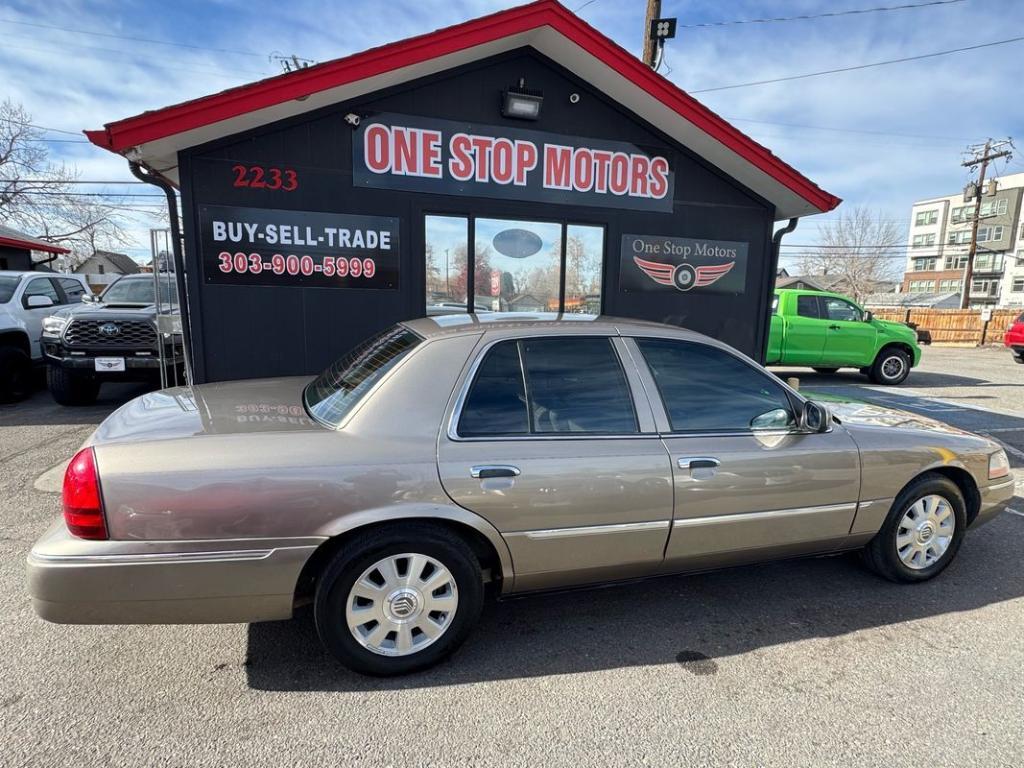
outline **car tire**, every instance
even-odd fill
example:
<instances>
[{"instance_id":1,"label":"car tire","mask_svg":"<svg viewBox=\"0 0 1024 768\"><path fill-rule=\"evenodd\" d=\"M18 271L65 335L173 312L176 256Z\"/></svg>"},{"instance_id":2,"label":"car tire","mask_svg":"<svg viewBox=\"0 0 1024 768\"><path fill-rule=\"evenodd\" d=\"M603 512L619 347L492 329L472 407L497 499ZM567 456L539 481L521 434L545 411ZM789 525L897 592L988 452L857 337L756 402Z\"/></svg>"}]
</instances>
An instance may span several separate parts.
<instances>
[{"instance_id":1,"label":"car tire","mask_svg":"<svg viewBox=\"0 0 1024 768\"><path fill-rule=\"evenodd\" d=\"M481 566L471 547L462 539L442 527L422 524L393 525L360 535L345 544L317 581L313 612L318 633L326 649L350 670L370 676L395 676L425 669L443 660L459 647L477 623L483 604L484 594ZM420 590L437 579L444 583L428 592ZM433 639L422 627L438 632Z\"/></svg>"},{"instance_id":2,"label":"car tire","mask_svg":"<svg viewBox=\"0 0 1024 768\"><path fill-rule=\"evenodd\" d=\"M1018 364L1024 364L1024 353L1020 353L1014 352L1013 357L1014 362Z\"/></svg>"},{"instance_id":3,"label":"car tire","mask_svg":"<svg viewBox=\"0 0 1024 768\"><path fill-rule=\"evenodd\" d=\"M32 360L22 349L12 346L0 347L0 401L10 402L23 400L31 394L33 386Z\"/></svg>"},{"instance_id":4,"label":"car tire","mask_svg":"<svg viewBox=\"0 0 1024 768\"><path fill-rule=\"evenodd\" d=\"M832 374L836 373L839 369L838 367L814 367L813 370L819 373L824 374Z\"/></svg>"},{"instance_id":5,"label":"car tire","mask_svg":"<svg viewBox=\"0 0 1024 768\"><path fill-rule=\"evenodd\" d=\"M905 381L909 374L911 367L910 355L897 347L891 346L881 349L869 370L868 376L874 383L884 385L897 385Z\"/></svg>"},{"instance_id":6,"label":"car tire","mask_svg":"<svg viewBox=\"0 0 1024 768\"><path fill-rule=\"evenodd\" d=\"M92 404L97 398L100 386L100 382L95 379L76 374L61 367L50 365L47 368L47 385L54 399L58 404L66 406L76 406Z\"/></svg>"},{"instance_id":7,"label":"car tire","mask_svg":"<svg viewBox=\"0 0 1024 768\"><path fill-rule=\"evenodd\" d=\"M945 476L935 473L928 473L914 480L896 499L879 532L863 550L863 559L868 568L881 576L894 582L915 583L933 578L948 566L959 550L967 526L966 505L959 487ZM941 535L948 525L953 526L949 536Z\"/></svg>"}]
</instances>

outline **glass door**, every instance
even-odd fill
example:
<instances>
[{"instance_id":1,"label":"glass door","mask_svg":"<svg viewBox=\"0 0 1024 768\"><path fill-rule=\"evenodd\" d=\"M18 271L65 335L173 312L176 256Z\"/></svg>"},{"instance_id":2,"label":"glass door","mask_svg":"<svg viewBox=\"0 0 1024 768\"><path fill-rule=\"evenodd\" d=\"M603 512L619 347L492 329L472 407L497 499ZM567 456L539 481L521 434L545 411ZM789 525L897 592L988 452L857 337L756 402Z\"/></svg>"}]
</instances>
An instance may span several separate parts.
<instances>
[{"instance_id":1,"label":"glass door","mask_svg":"<svg viewBox=\"0 0 1024 768\"><path fill-rule=\"evenodd\" d=\"M601 282L604 247L604 228L599 226L493 218L429 215L425 217L425 240L426 308L427 316L465 312L558 312L599 314L601 307Z\"/></svg>"}]
</instances>

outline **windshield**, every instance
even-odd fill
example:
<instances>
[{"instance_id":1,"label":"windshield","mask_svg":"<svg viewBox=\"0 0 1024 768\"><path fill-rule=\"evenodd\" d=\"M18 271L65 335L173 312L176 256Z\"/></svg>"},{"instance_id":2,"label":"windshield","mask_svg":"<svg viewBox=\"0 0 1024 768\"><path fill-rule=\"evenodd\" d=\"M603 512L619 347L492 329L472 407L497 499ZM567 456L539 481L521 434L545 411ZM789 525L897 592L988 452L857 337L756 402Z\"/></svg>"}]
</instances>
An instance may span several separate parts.
<instances>
[{"instance_id":1,"label":"windshield","mask_svg":"<svg viewBox=\"0 0 1024 768\"><path fill-rule=\"evenodd\" d=\"M0 304L4 304L10 301L20 280L20 276L4 275L0 275Z\"/></svg>"},{"instance_id":2,"label":"windshield","mask_svg":"<svg viewBox=\"0 0 1024 768\"><path fill-rule=\"evenodd\" d=\"M107 288L101 297L102 302L110 304L126 304L149 305L155 302L154 281L152 277L142 277L140 278L120 279ZM177 299L174 283L167 279L161 279L161 304L177 304Z\"/></svg>"},{"instance_id":3,"label":"windshield","mask_svg":"<svg viewBox=\"0 0 1024 768\"><path fill-rule=\"evenodd\" d=\"M401 326L396 326L356 347L353 351L335 361L305 389L303 399L310 416L321 423L336 429L343 419L355 406L371 387L422 341L420 337Z\"/></svg>"}]
</instances>

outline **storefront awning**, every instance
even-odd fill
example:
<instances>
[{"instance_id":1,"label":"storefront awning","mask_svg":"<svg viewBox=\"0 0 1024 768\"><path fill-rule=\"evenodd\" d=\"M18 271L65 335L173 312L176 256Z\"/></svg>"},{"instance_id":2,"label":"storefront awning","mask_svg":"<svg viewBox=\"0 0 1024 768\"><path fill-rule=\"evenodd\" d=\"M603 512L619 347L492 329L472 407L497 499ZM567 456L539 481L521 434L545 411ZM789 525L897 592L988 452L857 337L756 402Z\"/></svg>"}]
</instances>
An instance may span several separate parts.
<instances>
[{"instance_id":1,"label":"storefront awning","mask_svg":"<svg viewBox=\"0 0 1024 768\"><path fill-rule=\"evenodd\" d=\"M177 184L177 153L181 150L519 48L530 47L553 60L774 205L778 220L830 211L842 202L720 117L554 0L541 0L426 34L115 122L85 134L94 144L139 162Z\"/></svg>"}]
</instances>

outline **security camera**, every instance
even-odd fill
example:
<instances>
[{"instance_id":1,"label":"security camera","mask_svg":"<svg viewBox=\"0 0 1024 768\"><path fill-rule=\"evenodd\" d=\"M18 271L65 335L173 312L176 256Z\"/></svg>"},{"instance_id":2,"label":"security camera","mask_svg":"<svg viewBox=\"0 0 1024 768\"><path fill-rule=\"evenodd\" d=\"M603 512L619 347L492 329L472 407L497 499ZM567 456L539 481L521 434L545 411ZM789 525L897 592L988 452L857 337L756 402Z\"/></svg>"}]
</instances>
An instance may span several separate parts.
<instances>
[{"instance_id":1,"label":"security camera","mask_svg":"<svg viewBox=\"0 0 1024 768\"><path fill-rule=\"evenodd\" d=\"M569 101L571 104L575 104L579 103L580 99L579 93L574 92L569 95Z\"/></svg>"},{"instance_id":2,"label":"security camera","mask_svg":"<svg viewBox=\"0 0 1024 768\"><path fill-rule=\"evenodd\" d=\"M354 113L349 113L344 118L347 123L353 127L357 127L360 123L361 117Z\"/></svg>"}]
</instances>

